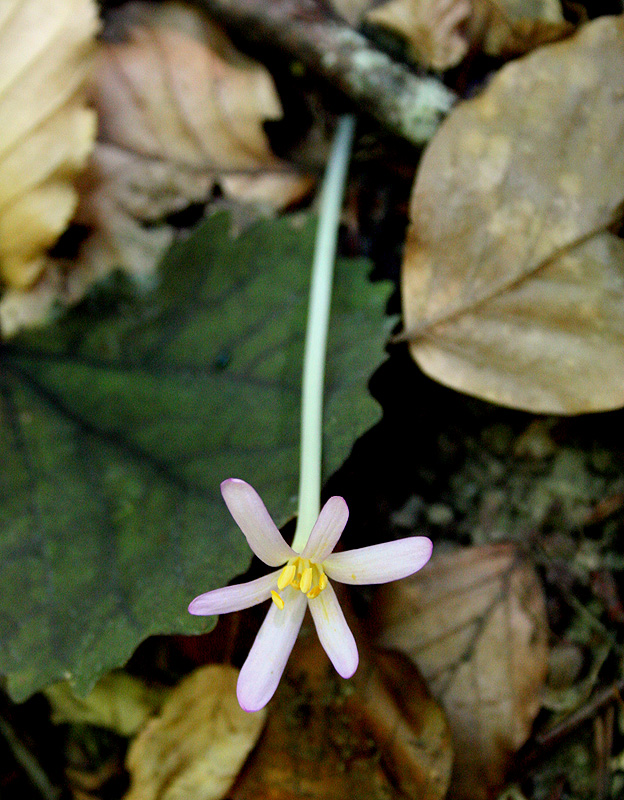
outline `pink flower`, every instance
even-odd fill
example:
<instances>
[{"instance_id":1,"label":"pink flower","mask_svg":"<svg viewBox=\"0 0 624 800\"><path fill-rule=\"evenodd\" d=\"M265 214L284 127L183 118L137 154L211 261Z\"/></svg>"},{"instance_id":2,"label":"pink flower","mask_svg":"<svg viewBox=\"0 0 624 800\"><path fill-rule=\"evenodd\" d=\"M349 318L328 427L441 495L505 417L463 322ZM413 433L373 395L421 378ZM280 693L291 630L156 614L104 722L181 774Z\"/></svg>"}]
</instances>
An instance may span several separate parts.
<instances>
[{"instance_id":1,"label":"pink flower","mask_svg":"<svg viewBox=\"0 0 624 800\"><path fill-rule=\"evenodd\" d=\"M250 712L260 710L274 694L298 634L307 607L309 607L322 645L337 671L344 678L352 677L358 665L357 647L329 579L348 584L377 584L403 578L419 570L430 558L433 544L425 537L413 537L339 553L332 552L346 525L349 511L345 500L338 496L331 497L321 511L303 551L299 555L285 542L256 491L247 483L238 479L228 479L221 484L222 495L231 514L246 537L253 552L268 566L282 568L250 582L214 590L198 596L189 604L189 613L199 615L223 614L247 608L272 598L273 602L240 673L236 692L241 707Z\"/></svg>"}]
</instances>

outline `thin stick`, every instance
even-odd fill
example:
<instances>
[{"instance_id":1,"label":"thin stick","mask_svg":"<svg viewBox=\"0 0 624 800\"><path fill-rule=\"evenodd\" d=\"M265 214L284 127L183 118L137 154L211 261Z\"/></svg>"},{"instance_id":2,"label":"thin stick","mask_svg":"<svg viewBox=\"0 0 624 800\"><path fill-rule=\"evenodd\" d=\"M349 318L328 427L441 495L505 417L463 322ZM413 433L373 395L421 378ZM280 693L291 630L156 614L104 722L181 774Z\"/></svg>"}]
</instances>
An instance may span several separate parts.
<instances>
[{"instance_id":1,"label":"thin stick","mask_svg":"<svg viewBox=\"0 0 624 800\"><path fill-rule=\"evenodd\" d=\"M4 737L8 744L16 760L24 770L28 776L31 782L38 790L42 797L46 800L57 800L60 795L60 789L53 786L48 777L33 754L23 745L18 736L6 719L0 717L0 732Z\"/></svg>"},{"instance_id":2,"label":"thin stick","mask_svg":"<svg viewBox=\"0 0 624 800\"><path fill-rule=\"evenodd\" d=\"M593 718L607 705L614 702L621 702L621 694L624 690L624 681L619 682L596 692L584 705L557 724L536 736L535 741L537 746L541 748L548 747L555 743L581 725Z\"/></svg>"},{"instance_id":3,"label":"thin stick","mask_svg":"<svg viewBox=\"0 0 624 800\"><path fill-rule=\"evenodd\" d=\"M390 131L419 147L429 140L457 98L438 78L419 76L378 49L366 38L329 10L327 5L313 0L194 0L209 14L247 39L278 48L305 65L341 91L364 113L371 115Z\"/></svg>"}]
</instances>

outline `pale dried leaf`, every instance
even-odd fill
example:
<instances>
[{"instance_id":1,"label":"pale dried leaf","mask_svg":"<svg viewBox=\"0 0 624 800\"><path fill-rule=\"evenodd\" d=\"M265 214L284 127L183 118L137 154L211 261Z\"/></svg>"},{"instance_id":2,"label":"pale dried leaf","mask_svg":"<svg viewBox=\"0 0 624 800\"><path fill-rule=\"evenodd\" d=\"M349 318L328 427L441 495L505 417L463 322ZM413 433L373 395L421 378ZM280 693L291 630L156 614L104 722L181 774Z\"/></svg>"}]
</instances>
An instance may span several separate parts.
<instances>
[{"instance_id":1,"label":"pale dried leaf","mask_svg":"<svg viewBox=\"0 0 624 800\"><path fill-rule=\"evenodd\" d=\"M33 286L27 289L8 288L3 293L0 299L0 330L3 337L8 338L13 336L23 328L37 326L51 317L55 304L64 294L64 282L61 272L56 264L50 262L41 276Z\"/></svg>"},{"instance_id":2,"label":"pale dried leaf","mask_svg":"<svg viewBox=\"0 0 624 800\"><path fill-rule=\"evenodd\" d=\"M196 670L171 692L158 717L149 722L132 743L127 755L127 767L131 775L131 787L123 800L218 800L226 795L249 753L254 747L266 720L266 710L250 714L241 709L236 698L236 686L238 671L227 665L209 665Z\"/></svg>"},{"instance_id":3,"label":"pale dried leaf","mask_svg":"<svg viewBox=\"0 0 624 800\"><path fill-rule=\"evenodd\" d=\"M122 736L133 736L160 707L167 691L151 687L137 678L122 672L112 672L100 680L90 694L84 698L76 697L68 682L56 683L46 688L44 692L51 706L53 723L58 724L70 722L76 724L84 723L110 729Z\"/></svg>"},{"instance_id":4,"label":"pale dried leaf","mask_svg":"<svg viewBox=\"0 0 624 800\"><path fill-rule=\"evenodd\" d=\"M382 587L380 595L380 645L402 651L414 661L445 709L451 728L456 759L451 795L472 800L489 797L501 783L513 755L527 739L533 721L540 707L540 695L547 673L547 625L543 592L533 567L520 559L513 545L488 545L434 556L426 568L412 578Z\"/></svg>"},{"instance_id":5,"label":"pale dried leaf","mask_svg":"<svg viewBox=\"0 0 624 800\"><path fill-rule=\"evenodd\" d=\"M472 10L470 0L390 0L367 14L367 21L390 29L407 39L410 55L421 67L444 70L457 65L466 55L468 48L468 41L465 29Z\"/></svg>"},{"instance_id":6,"label":"pale dried leaf","mask_svg":"<svg viewBox=\"0 0 624 800\"><path fill-rule=\"evenodd\" d=\"M524 53L542 44L562 38L572 32L573 26L564 19L559 0L390 0L374 8L366 14L367 21L390 29L405 39L408 46L408 55L421 66L438 70L445 70L460 64L470 48L476 51L483 51L488 55L507 58Z\"/></svg>"},{"instance_id":7,"label":"pale dried leaf","mask_svg":"<svg viewBox=\"0 0 624 800\"><path fill-rule=\"evenodd\" d=\"M153 278L155 267L174 240L174 228L165 224L144 224L150 221L150 209L175 210L187 204L177 191L180 182L185 182L185 194L189 197L190 181L175 175L170 172L166 164L138 165L133 156L118 148L99 143L92 157L90 175L94 187L83 197L79 215L81 223L91 227L92 231L81 247L80 256L67 276L66 301L72 303L78 301L93 283L107 274L115 267L124 268L136 278L146 282ZM200 196L202 183L206 186L206 179L197 175ZM163 178L158 184L155 178L150 182L150 175Z\"/></svg>"},{"instance_id":8,"label":"pale dried leaf","mask_svg":"<svg viewBox=\"0 0 624 800\"><path fill-rule=\"evenodd\" d=\"M85 243L78 265L78 276L71 286L72 299L80 294L83 284L118 266L141 278L150 275L174 235L165 217L195 203L205 203L217 182L225 194L248 203L259 199L275 211L302 197L310 189L310 179L296 173L272 154L262 123L281 117L281 105L267 69L236 52L225 35L197 10L178 3L157 5L138 2L127 4L113 16L112 29L123 40L104 44L99 53L94 94L100 120L100 133L91 168L90 184L81 202L78 220L94 229L93 237Z\"/></svg>"},{"instance_id":9,"label":"pale dried leaf","mask_svg":"<svg viewBox=\"0 0 624 800\"><path fill-rule=\"evenodd\" d=\"M523 19L539 19L545 22L561 22L564 18L560 0L489 0L492 6L499 7L501 14L505 15L512 24Z\"/></svg>"},{"instance_id":10,"label":"pale dried leaf","mask_svg":"<svg viewBox=\"0 0 624 800\"><path fill-rule=\"evenodd\" d=\"M473 9L467 34L469 39L488 55L507 58L525 53L541 45L568 36L573 30L573 25L565 20L559 0L471 0Z\"/></svg>"},{"instance_id":11,"label":"pale dried leaf","mask_svg":"<svg viewBox=\"0 0 624 800\"><path fill-rule=\"evenodd\" d=\"M23 288L32 285L47 264L47 252L67 226L78 203L73 181L83 167L93 145L96 122L94 113L86 107L85 84L92 65L95 34L98 28L96 3L91 0L5 0L0 6L0 272L4 281L12 287Z\"/></svg>"},{"instance_id":12,"label":"pale dried leaf","mask_svg":"<svg viewBox=\"0 0 624 800\"><path fill-rule=\"evenodd\" d=\"M412 355L427 374L450 386L500 404L539 412L576 413L614 408L624 404L624 242L610 232L624 201L624 104L613 100L624 95L624 19L606 16L584 27L571 39L546 47L503 67L480 98L459 105L445 121L423 157L412 196L402 280L405 322Z\"/></svg>"},{"instance_id":13,"label":"pale dried leaf","mask_svg":"<svg viewBox=\"0 0 624 800\"><path fill-rule=\"evenodd\" d=\"M275 211L276 205L276 199L280 208L296 203L313 185L312 178L286 170L280 172L279 170L255 175L234 174L221 176L220 185L226 197L242 203L256 204L261 212Z\"/></svg>"}]
</instances>

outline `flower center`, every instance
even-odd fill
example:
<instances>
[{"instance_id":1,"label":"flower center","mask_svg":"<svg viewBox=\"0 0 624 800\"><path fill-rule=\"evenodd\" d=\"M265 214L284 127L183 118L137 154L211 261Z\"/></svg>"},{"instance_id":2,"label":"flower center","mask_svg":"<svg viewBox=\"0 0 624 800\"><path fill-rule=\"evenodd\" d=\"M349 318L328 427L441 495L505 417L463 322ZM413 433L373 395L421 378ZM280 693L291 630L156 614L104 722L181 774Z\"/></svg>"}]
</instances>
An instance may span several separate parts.
<instances>
[{"instance_id":1,"label":"flower center","mask_svg":"<svg viewBox=\"0 0 624 800\"><path fill-rule=\"evenodd\" d=\"M302 592L310 599L317 597L328 585L328 579L321 565L300 557L296 557L289 560L280 574L277 583L279 591L284 590L289 585ZM277 591L272 591L271 595L273 600L280 609L284 607L284 601Z\"/></svg>"}]
</instances>

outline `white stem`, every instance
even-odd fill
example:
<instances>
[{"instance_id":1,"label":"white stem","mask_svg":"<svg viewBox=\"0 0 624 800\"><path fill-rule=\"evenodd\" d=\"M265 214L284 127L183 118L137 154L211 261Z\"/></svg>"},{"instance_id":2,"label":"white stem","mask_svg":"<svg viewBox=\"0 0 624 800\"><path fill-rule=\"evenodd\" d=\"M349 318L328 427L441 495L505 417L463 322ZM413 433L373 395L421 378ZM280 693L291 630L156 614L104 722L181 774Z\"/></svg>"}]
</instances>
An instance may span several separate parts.
<instances>
[{"instance_id":1,"label":"white stem","mask_svg":"<svg viewBox=\"0 0 624 800\"><path fill-rule=\"evenodd\" d=\"M355 126L355 117L343 116L340 120L334 139L322 187L312 272L303 369L302 393L300 472L299 500L297 526L292 546L298 553L303 550L320 511L322 436L322 419L326 349L335 257L342 204Z\"/></svg>"}]
</instances>

